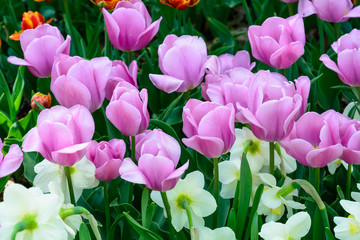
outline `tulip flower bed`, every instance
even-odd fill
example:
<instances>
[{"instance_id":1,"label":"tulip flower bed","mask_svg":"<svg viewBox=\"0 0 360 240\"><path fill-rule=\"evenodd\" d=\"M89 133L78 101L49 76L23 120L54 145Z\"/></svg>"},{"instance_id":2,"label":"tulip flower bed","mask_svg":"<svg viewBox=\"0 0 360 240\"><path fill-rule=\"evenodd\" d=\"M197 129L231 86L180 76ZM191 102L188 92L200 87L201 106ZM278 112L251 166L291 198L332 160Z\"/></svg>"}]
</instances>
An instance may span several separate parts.
<instances>
[{"instance_id":1,"label":"tulip flower bed","mask_svg":"<svg viewBox=\"0 0 360 240\"><path fill-rule=\"evenodd\" d=\"M151 240L241 240L360 239L360 29L360 7L355 0L76 0L2 0L0 10L0 150L0 240L132 239Z\"/></svg>"}]
</instances>

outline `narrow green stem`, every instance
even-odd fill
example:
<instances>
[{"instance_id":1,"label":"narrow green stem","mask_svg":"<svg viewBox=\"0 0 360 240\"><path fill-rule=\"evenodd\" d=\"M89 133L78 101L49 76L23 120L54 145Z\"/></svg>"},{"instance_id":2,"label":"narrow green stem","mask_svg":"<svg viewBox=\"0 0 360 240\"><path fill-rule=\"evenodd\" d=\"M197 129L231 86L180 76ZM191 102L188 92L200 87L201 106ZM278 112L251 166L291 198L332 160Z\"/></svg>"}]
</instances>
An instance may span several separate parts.
<instances>
[{"instance_id":1,"label":"narrow green stem","mask_svg":"<svg viewBox=\"0 0 360 240\"><path fill-rule=\"evenodd\" d=\"M132 204L133 196L133 192L134 184L129 182L130 186L129 184L129 188L128 203L131 204Z\"/></svg>"},{"instance_id":2,"label":"narrow green stem","mask_svg":"<svg viewBox=\"0 0 360 240\"><path fill-rule=\"evenodd\" d=\"M358 93L358 101L360 104L360 87L357 87Z\"/></svg>"},{"instance_id":3,"label":"narrow green stem","mask_svg":"<svg viewBox=\"0 0 360 240\"><path fill-rule=\"evenodd\" d=\"M109 233L111 225L111 219L109 203L109 199L108 186L108 182L106 181L104 181L104 200L106 220L106 227L107 233Z\"/></svg>"},{"instance_id":4,"label":"narrow green stem","mask_svg":"<svg viewBox=\"0 0 360 240\"><path fill-rule=\"evenodd\" d=\"M136 152L135 148L136 148L135 136L131 136L131 158L134 163L137 164L135 157L135 152Z\"/></svg>"},{"instance_id":5,"label":"narrow green stem","mask_svg":"<svg viewBox=\"0 0 360 240\"><path fill-rule=\"evenodd\" d=\"M133 59L133 52L131 51L126 52L128 53L128 64L129 66L132 61Z\"/></svg>"},{"instance_id":6,"label":"narrow green stem","mask_svg":"<svg viewBox=\"0 0 360 240\"><path fill-rule=\"evenodd\" d=\"M269 142L269 149L270 165L270 174L274 175L275 168L274 161L274 149L275 145L274 142Z\"/></svg>"},{"instance_id":7,"label":"narrow green stem","mask_svg":"<svg viewBox=\"0 0 360 240\"><path fill-rule=\"evenodd\" d=\"M282 74L286 79L286 69L281 69Z\"/></svg>"},{"instance_id":8,"label":"narrow green stem","mask_svg":"<svg viewBox=\"0 0 360 240\"><path fill-rule=\"evenodd\" d=\"M182 11L180 10L178 10L178 20L177 18L178 26L178 35L181 36L182 34L182 23L181 25L182 15L181 17Z\"/></svg>"},{"instance_id":9,"label":"narrow green stem","mask_svg":"<svg viewBox=\"0 0 360 240\"><path fill-rule=\"evenodd\" d=\"M314 186L317 192L320 193L320 168L318 167L316 168L315 169L315 186Z\"/></svg>"},{"instance_id":10,"label":"narrow green stem","mask_svg":"<svg viewBox=\"0 0 360 240\"><path fill-rule=\"evenodd\" d=\"M189 90L185 92L185 97L186 101L189 101L190 99L190 90Z\"/></svg>"},{"instance_id":11,"label":"narrow green stem","mask_svg":"<svg viewBox=\"0 0 360 240\"><path fill-rule=\"evenodd\" d=\"M294 3L289 3L288 6L289 12L289 16L295 15L294 14Z\"/></svg>"},{"instance_id":12,"label":"narrow green stem","mask_svg":"<svg viewBox=\"0 0 360 240\"><path fill-rule=\"evenodd\" d=\"M186 200L185 199L182 203L182 208L186 210L187 215L189 223L189 228L191 229L193 226L193 222L191 212L188 201Z\"/></svg>"},{"instance_id":13,"label":"narrow green stem","mask_svg":"<svg viewBox=\"0 0 360 240\"><path fill-rule=\"evenodd\" d=\"M171 240L174 240L174 231L171 221L172 223L172 220L170 208L169 202L167 197L166 192L160 192L161 194L162 199L164 204L167 215L168 221L169 223L170 237Z\"/></svg>"},{"instance_id":14,"label":"narrow green stem","mask_svg":"<svg viewBox=\"0 0 360 240\"><path fill-rule=\"evenodd\" d=\"M213 158L214 166L214 197L216 201L216 202L218 206L219 196L219 169L218 158ZM218 213L217 209L214 213L213 218L213 228L215 229L217 226L217 219Z\"/></svg>"},{"instance_id":15,"label":"narrow green stem","mask_svg":"<svg viewBox=\"0 0 360 240\"><path fill-rule=\"evenodd\" d=\"M352 170L352 166L350 163L348 166L347 175L346 190L346 199L349 200L350 200L351 190L351 180Z\"/></svg>"},{"instance_id":16,"label":"narrow green stem","mask_svg":"<svg viewBox=\"0 0 360 240\"><path fill-rule=\"evenodd\" d=\"M321 19L317 18L317 22L319 34L320 48L320 54L324 53L325 49L324 34L323 23Z\"/></svg>"},{"instance_id":17,"label":"narrow green stem","mask_svg":"<svg viewBox=\"0 0 360 240\"><path fill-rule=\"evenodd\" d=\"M29 219L26 219L22 220L15 225L11 234L11 240L15 240L16 238L17 233L18 233L26 229L31 229L35 226L36 228L37 223L33 220Z\"/></svg>"},{"instance_id":18,"label":"narrow green stem","mask_svg":"<svg viewBox=\"0 0 360 240\"><path fill-rule=\"evenodd\" d=\"M72 181L71 177L70 168L69 166L64 166L65 175L67 180L69 191L71 203L75 206L76 203L75 200L73 188Z\"/></svg>"},{"instance_id":19,"label":"narrow green stem","mask_svg":"<svg viewBox=\"0 0 360 240\"><path fill-rule=\"evenodd\" d=\"M246 15L247 21L249 26L254 24L253 23L253 22L251 14L248 6L246 0L242 0L242 2Z\"/></svg>"},{"instance_id":20,"label":"narrow green stem","mask_svg":"<svg viewBox=\"0 0 360 240\"><path fill-rule=\"evenodd\" d=\"M334 22L334 28L335 38L335 42L338 38L338 23L336 22Z\"/></svg>"}]
</instances>

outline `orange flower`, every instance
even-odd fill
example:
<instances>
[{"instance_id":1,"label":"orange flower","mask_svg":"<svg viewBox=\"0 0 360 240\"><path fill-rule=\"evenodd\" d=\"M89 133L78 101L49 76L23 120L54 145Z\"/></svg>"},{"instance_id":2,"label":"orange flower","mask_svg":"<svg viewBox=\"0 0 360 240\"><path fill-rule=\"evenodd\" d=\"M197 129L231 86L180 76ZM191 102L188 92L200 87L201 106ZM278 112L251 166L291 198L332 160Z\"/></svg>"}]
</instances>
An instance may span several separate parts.
<instances>
[{"instance_id":1,"label":"orange flower","mask_svg":"<svg viewBox=\"0 0 360 240\"><path fill-rule=\"evenodd\" d=\"M46 108L50 108L51 106L51 96L50 94L46 95L39 92L37 93L35 93L31 99L31 108L37 111L40 111L40 109L34 100L35 100L39 103L44 107Z\"/></svg>"},{"instance_id":2,"label":"orange flower","mask_svg":"<svg viewBox=\"0 0 360 240\"><path fill-rule=\"evenodd\" d=\"M192 7L199 3L200 0L160 0L161 3L177 9L180 10L184 10L188 7Z\"/></svg>"},{"instance_id":3,"label":"orange flower","mask_svg":"<svg viewBox=\"0 0 360 240\"><path fill-rule=\"evenodd\" d=\"M113 10L118 2L123 1L121 0L89 0L98 6L99 7L103 8L103 7L108 10Z\"/></svg>"},{"instance_id":4,"label":"orange flower","mask_svg":"<svg viewBox=\"0 0 360 240\"><path fill-rule=\"evenodd\" d=\"M24 12L22 17L21 28L22 28L19 32L17 31L9 37L12 40L19 41L20 39L20 34L25 30L30 29L34 29L38 26L44 24L45 22L44 18L40 13L36 11L37 12L27 11L29 12ZM46 22L46 23L50 23L52 20L52 18Z\"/></svg>"}]
</instances>

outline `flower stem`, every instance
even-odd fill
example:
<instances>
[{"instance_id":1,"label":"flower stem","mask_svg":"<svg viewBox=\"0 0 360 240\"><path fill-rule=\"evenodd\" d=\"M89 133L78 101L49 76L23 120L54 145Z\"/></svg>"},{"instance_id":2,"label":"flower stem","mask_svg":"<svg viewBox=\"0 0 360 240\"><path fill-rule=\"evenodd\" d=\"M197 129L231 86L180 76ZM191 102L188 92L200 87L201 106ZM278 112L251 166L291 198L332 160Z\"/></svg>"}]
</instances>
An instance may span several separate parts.
<instances>
[{"instance_id":1,"label":"flower stem","mask_svg":"<svg viewBox=\"0 0 360 240\"><path fill-rule=\"evenodd\" d=\"M217 206L218 205L219 199L219 169L218 158L213 158L214 166L214 197L216 201ZM217 219L218 213L217 209L214 213L213 218L213 228L215 229L217 225Z\"/></svg>"},{"instance_id":2,"label":"flower stem","mask_svg":"<svg viewBox=\"0 0 360 240\"><path fill-rule=\"evenodd\" d=\"M286 79L286 69L281 69L282 74Z\"/></svg>"},{"instance_id":3,"label":"flower stem","mask_svg":"<svg viewBox=\"0 0 360 240\"><path fill-rule=\"evenodd\" d=\"M104 181L104 199L106 222L106 227L107 233L109 233L111 225L111 219L109 203L109 199L108 186L108 182L106 181Z\"/></svg>"},{"instance_id":4,"label":"flower stem","mask_svg":"<svg viewBox=\"0 0 360 240\"><path fill-rule=\"evenodd\" d=\"M338 34L339 36L338 31L339 27L337 22L334 22L334 30L335 36L334 34L335 38L335 42L338 38Z\"/></svg>"},{"instance_id":5,"label":"flower stem","mask_svg":"<svg viewBox=\"0 0 360 240\"><path fill-rule=\"evenodd\" d=\"M17 233L18 233L26 229L32 229L35 225L35 228L37 224L35 220L33 220L25 218L25 219L22 220L15 225L11 234L11 240L15 240L16 238Z\"/></svg>"},{"instance_id":6,"label":"flower stem","mask_svg":"<svg viewBox=\"0 0 360 240\"><path fill-rule=\"evenodd\" d=\"M253 22L249 8L247 4L246 0L242 0L242 4L244 8L246 15L247 21L249 26L254 24L253 23Z\"/></svg>"},{"instance_id":7,"label":"flower stem","mask_svg":"<svg viewBox=\"0 0 360 240\"><path fill-rule=\"evenodd\" d=\"M170 208L169 202L167 197L166 192L160 192L165 208L167 215L168 220L169 222L170 238L172 240L174 240L174 231L171 221L172 223L172 220Z\"/></svg>"},{"instance_id":8,"label":"flower stem","mask_svg":"<svg viewBox=\"0 0 360 240\"><path fill-rule=\"evenodd\" d=\"M317 22L319 33L320 49L320 54L324 53L325 49L324 36L323 21L318 18L317 17Z\"/></svg>"},{"instance_id":9,"label":"flower stem","mask_svg":"<svg viewBox=\"0 0 360 240\"><path fill-rule=\"evenodd\" d=\"M75 206L76 203L75 200L73 188L72 181L71 177L70 168L69 166L64 166L65 175L68 183L69 192L70 196L70 200L73 205Z\"/></svg>"},{"instance_id":10,"label":"flower stem","mask_svg":"<svg viewBox=\"0 0 360 240\"><path fill-rule=\"evenodd\" d=\"M320 192L320 168L318 167L316 168L315 169L315 188L319 194Z\"/></svg>"},{"instance_id":11,"label":"flower stem","mask_svg":"<svg viewBox=\"0 0 360 240\"><path fill-rule=\"evenodd\" d=\"M346 199L349 200L350 200L351 183L352 165L350 163L348 166L347 175L346 190Z\"/></svg>"},{"instance_id":12,"label":"flower stem","mask_svg":"<svg viewBox=\"0 0 360 240\"><path fill-rule=\"evenodd\" d=\"M128 64L129 66L132 61L133 59L133 52L129 51L127 52L128 54Z\"/></svg>"},{"instance_id":13,"label":"flower stem","mask_svg":"<svg viewBox=\"0 0 360 240\"><path fill-rule=\"evenodd\" d=\"M275 166L274 163L274 149L275 145L274 142L269 142L269 149L270 165L270 174L274 175Z\"/></svg>"},{"instance_id":14,"label":"flower stem","mask_svg":"<svg viewBox=\"0 0 360 240\"><path fill-rule=\"evenodd\" d=\"M189 223L189 228L191 229L193 226L193 224L191 212L188 201L186 200L185 199L182 203L182 208L186 210L187 215Z\"/></svg>"},{"instance_id":15,"label":"flower stem","mask_svg":"<svg viewBox=\"0 0 360 240\"><path fill-rule=\"evenodd\" d=\"M190 91L189 89L186 93L185 91L185 97L186 101L189 101L190 99Z\"/></svg>"},{"instance_id":16,"label":"flower stem","mask_svg":"<svg viewBox=\"0 0 360 240\"><path fill-rule=\"evenodd\" d=\"M135 136L131 136L131 158L134 163L137 164L136 162L135 155L135 151L136 153L135 149L136 147Z\"/></svg>"},{"instance_id":17,"label":"flower stem","mask_svg":"<svg viewBox=\"0 0 360 240\"><path fill-rule=\"evenodd\" d=\"M289 3L288 6L289 12L289 16L295 15L294 14L294 3Z\"/></svg>"}]
</instances>

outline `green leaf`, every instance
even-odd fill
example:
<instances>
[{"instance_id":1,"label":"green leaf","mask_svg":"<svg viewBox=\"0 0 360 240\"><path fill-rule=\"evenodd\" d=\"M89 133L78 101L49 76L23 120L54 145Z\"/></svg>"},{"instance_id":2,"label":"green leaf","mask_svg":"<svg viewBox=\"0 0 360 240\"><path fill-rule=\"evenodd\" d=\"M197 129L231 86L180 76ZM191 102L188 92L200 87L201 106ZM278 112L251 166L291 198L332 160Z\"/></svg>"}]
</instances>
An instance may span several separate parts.
<instances>
[{"instance_id":1,"label":"green leaf","mask_svg":"<svg viewBox=\"0 0 360 240\"><path fill-rule=\"evenodd\" d=\"M10 178L11 176L11 174L8 174L10 175L0 178L0 193L2 192L6 184Z\"/></svg>"},{"instance_id":2,"label":"green leaf","mask_svg":"<svg viewBox=\"0 0 360 240\"><path fill-rule=\"evenodd\" d=\"M16 77L12 91L12 99L14 103L14 111L17 113L20 107L23 94L24 86L25 86L24 75L24 71L25 67L23 66L19 66L18 71L17 77Z\"/></svg>"},{"instance_id":3,"label":"green leaf","mask_svg":"<svg viewBox=\"0 0 360 240\"><path fill-rule=\"evenodd\" d=\"M258 215L255 211L255 215L253 216L253 220L251 222L251 238L249 239L253 240L257 240L259 239L258 222Z\"/></svg>"},{"instance_id":4,"label":"green leaf","mask_svg":"<svg viewBox=\"0 0 360 240\"><path fill-rule=\"evenodd\" d=\"M331 231L327 226L325 229L325 232L326 240L336 240Z\"/></svg>"},{"instance_id":5,"label":"green leaf","mask_svg":"<svg viewBox=\"0 0 360 240\"><path fill-rule=\"evenodd\" d=\"M16 112L14 110L14 104L13 99L11 95L10 90L8 86L8 84L1 70L0 71L0 87L4 90L5 96L7 100L10 113L10 119L13 123L15 121L16 117Z\"/></svg>"},{"instance_id":6,"label":"green leaf","mask_svg":"<svg viewBox=\"0 0 360 240\"><path fill-rule=\"evenodd\" d=\"M340 198L341 199L345 199L345 197L341 188L338 184L336 187L336 188L338 195Z\"/></svg>"},{"instance_id":7,"label":"green leaf","mask_svg":"<svg viewBox=\"0 0 360 240\"><path fill-rule=\"evenodd\" d=\"M91 239L91 236L87 226L83 221L80 226L79 233L79 239L82 240L87 240Z\"/></svg>"},{"instance_id":8,"label":"green leaf","mask_svg":"<svg viewBox=\"0 0 360 240\"><path fill-rule=\"evenodd\" d=\"M36 174L34 171L34 166L41 161L38 159L40 158L40 154L36 152L24 152L23 155L23 164L25 173L24 174L27 180L32 183L36 175Z\"/></svg>"},{"instance_id":9,"label":"green leaf","mask_svg":"<svg viewBox=\"0 0 360 240\"><path fill-rule=\"evenodd\" d=\"M231 228L235 233L236 227L236 212L234 208L231 208L228 216L227 227Z\"/></svg>"},{"instance_id":10,"label":"green leaf","mask_svg":"<svg viewBox=\"0 0 360 240\"><path fill-rule=\"evenodd\" d=\"M264 184L260 184L256 191L251 209L249 217L249 223L253 222L256 219L254 218L258 218L257 212L258 206L260 202L261 197L264 190ZM249 224L247 227L246 233L245 235L245 239L249 239L250 232L252 237L252 230L253 232L252 225Z\"/></svg>"},{"instance_id":11,"label":"green leaf","mask_svg":"<svg viewBox=\"0 0 360 240\"><path fill-rule=\"evenodd\" d=\"M218 37L220 41L220 42L224 43L224 46L235 46L235 40L232 34L227 26L223 23L214 18L209 17L208 19L207 17L207 21L209 24L210 28L212 31L214 36Z\"/></svg>"},{"instance_id":12,"label":"green leaf","mask_svg":"<svg viewBox=\"0 0 360 240\"><path fill-rule=\"evenodd\" d=\"M145 187L142 194L141 203L141 210L142 220L142 224L144 227L148 227L146 225L146 220L147 208L149 197L149 189L146 187Z\"/></svg>"},{"instance_id":13,"label":"green leaf","mask_svg":"<svg viewBox=\"0 0 360 240\"><path fill-rule=\"evenodd\" d=\"M128 213L124 212L124 214L126 218L131 225L138 234L145 239L150 240L162 240L164 239L157 234L141 226L135 219L131 217Z\"/></svg>"},{"instance_id":14,"label":"green leaf","mask_svg":"<svg viewBox=\"0 0 360 240\"><path fill-rule=\"evenodd\" d=\"M249 164L245 153L244 152L241 159L240 178L240 189L238 206L237 213L237 225L236 230L237 238L240 239L243 235L243 231L246 223L246 219L248 215L248 211L252 189L252 176Z\"/></svg>"},{"instance_id":15,"label":"green leaf","mask_svg":"<svg viewBox=\"0 0 360 240\"><path fill-rule=\"evenodd\" d=\"M224 5L225 5L231 8L233 8L239 4L240 4L241 1L239 0L225 0L223 1Z\"/></svg>"}]
</instances>

